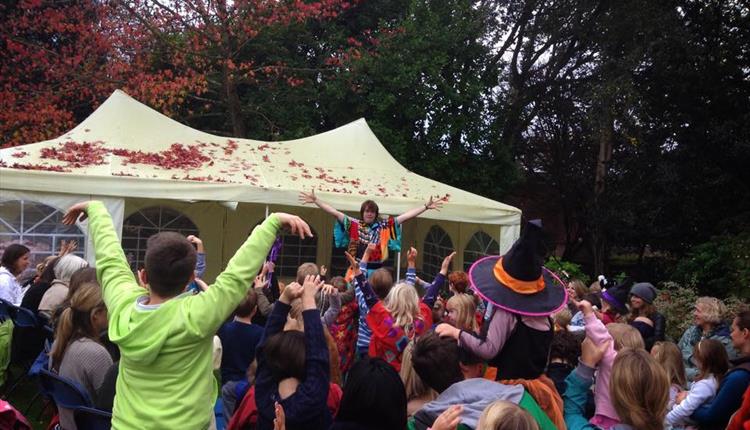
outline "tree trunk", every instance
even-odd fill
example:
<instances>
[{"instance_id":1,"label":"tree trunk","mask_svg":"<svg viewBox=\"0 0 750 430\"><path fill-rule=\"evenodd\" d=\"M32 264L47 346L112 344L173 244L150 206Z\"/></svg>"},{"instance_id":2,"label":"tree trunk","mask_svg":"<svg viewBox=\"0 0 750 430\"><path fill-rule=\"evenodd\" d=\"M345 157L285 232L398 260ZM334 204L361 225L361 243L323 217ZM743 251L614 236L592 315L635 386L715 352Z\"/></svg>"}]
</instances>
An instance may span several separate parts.
<instances>
[{"instance_id":1,"label":"tree trunk","mask_svg":"<svg viewBox=\"0 0 750 430\"><path fill-rule=\"evenodd\" d=\"M612 114L609 103L605 100L600 111L601 117L599 135L599 150L595 173L594 193L591 236L592 254L595 274L600 274L604 273L607 254L607 243L604 223L606 222L602 212L602 198L606 188L606 177L608 165L612 157L614 132Z\"/></svg>"}]
</instances>

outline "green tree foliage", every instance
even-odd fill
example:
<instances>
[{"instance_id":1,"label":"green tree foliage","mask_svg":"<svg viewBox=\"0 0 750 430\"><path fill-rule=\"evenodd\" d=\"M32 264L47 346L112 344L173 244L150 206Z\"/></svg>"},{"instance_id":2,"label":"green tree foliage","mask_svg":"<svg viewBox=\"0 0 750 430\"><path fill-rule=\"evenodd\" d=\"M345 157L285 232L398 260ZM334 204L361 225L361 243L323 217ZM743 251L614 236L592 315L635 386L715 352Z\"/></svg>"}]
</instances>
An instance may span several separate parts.
<instances>
[{"instance_id":1,"label":"green tree foliage","mask_svg":"<svg viewBox=\"0 0 750 430\"><path fill-rule=\"evenodd\" d=\"M709 241L692 247L685 257L681 259L674 271L672 279L685 285L694 288L702 295L724 297L733 294L750 299L750 292L747 287L750 283L750 232L746 232L736 235L723 235L714 237Z\"/></svg>"}]
</instances>

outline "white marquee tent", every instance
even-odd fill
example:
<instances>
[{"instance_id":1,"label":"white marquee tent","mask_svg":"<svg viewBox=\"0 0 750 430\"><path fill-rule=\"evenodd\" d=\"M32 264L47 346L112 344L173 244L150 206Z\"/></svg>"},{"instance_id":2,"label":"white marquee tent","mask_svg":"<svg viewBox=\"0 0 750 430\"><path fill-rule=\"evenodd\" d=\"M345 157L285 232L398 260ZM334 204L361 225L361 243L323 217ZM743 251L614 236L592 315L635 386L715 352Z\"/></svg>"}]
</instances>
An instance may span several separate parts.
<instances>
[{"instance_id":1,"label":"white marquee tent","mask_svg":"<svg viewBox=\"0 0 750 430\"><path fill-rule=\"evenodd\" d=\"M336 267L342 260L332 247L333 218L318 209L298 204L298 191L315 189L320 198L338 209L356 214L363 200L372 199L379 203L381 214L398 214L422 204L430 196L450 195L450 202L440 211L430 211L404 225L402 246L415 246L421 251L418 263L429 273L450 248L459 251L454 265L468 264L482 254L507 250L518 235L521 213L518 209L409 172L390 155L362 119L318 135L290 141L272 142L228 138L207 134L178 123L129 97L121 91L115 91L102 105L77 127L56 139L0 150L0 245L17 239L33 245L39 241L38 257L55 248L59 239L85 236L85 225L82 231L59 228L60 210L81 199L97 199L105 201L123 238L123 246L135 265L141 260L146 236L163 229L197 233L206 240L209 279L217 274L251 230L269 211L285 211L302 215L315 230L317 238L303 242L285 238L280 265L287 276L300 261L312 260ZM85 255L91 260L91 246L85 246Z\"/></svg>"}]
</instances>

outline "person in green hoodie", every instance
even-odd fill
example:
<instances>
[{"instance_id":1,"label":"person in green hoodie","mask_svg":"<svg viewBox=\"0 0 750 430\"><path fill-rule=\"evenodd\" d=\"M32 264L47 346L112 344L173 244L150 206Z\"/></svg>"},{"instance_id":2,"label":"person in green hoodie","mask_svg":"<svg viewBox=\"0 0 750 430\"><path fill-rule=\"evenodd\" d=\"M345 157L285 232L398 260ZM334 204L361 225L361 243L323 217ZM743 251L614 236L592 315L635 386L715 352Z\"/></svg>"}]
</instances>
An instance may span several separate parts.
<instances>
[{"instance_id":1,"label":"person in green hoodie","mask_svg":"<svg viewBox=\"0 0 750 430\"><path fill-rule=\"evenodd\" d=\"M107 210L101 202L93 201L79 203L69 208L62 221L68 225L89 218L89 231L95 250L97 274L109 314L109 338L120 347L121 354L112 421L112 429L204 429L212 425L217 388L212 371L212 346L214 334L246 294L283 225L302 238L312 236L309 226L299 217L282 213L273 214L255 229L229 262L226 269L205 293L195 295L182 292L193 279L196 259L195 248L182 236L175 233L163 232L149 238L146 252L145 269L139 277L148 290L142 288L131 271Z\"/></svg>"}]
</instances>

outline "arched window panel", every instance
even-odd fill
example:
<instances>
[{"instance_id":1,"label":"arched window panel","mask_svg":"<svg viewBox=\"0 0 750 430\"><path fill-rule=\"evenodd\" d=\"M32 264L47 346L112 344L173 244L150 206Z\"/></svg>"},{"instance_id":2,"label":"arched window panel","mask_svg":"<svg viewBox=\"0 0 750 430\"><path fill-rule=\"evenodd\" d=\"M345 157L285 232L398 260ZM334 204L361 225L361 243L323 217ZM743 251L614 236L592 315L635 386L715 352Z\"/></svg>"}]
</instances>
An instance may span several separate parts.
<instances>
[{"instance_id":1,"label":"arched window panel","mask_svg":"<svg viewBox=\"0 0 750 430\"><path fill-rule=\"evenodd\" d=\"M426 280L431 280L440 270L443 258L454 251L452 240L446 231L437 224L431 227L426 236L423 245L423 259L422 270L420 276Z\"/></svg>"},{"instance_id":2,"label":"arched window panel","mask_svg":"<svg viewBox=\"0 0 750 430\"><path fill-rule=\"evenodd\" d=\"M464 270L467 271L476 260L489 255L499 255L499 243L485 232L477 231L471 238L464 251Z\"/></svg>"},{"instance_id":3,"label":"arched window panel","mask_svg":"<svg viewBox=\"0 0 750 430\"><path fill-rule=\"evenodd\" d=\"M284 232L281 237L282 242L282 246L276 262L275 273L279 276L288 277L292 278L296 277L298 267L302 264L308 262L317 263L317 233L311 228L314 237L301 240L299 236Z\"/></svg>"},{"instance_id":4,"label":"arched window panel","mask_svg":"<svg viewBox=\"0 0 750 430\"><path fill-rule=\"evenodd\" d=\"M74 254L84 257L86 243L84 234L76 225L68 226L62 224L63 212L58 209L38 202L27 200L8 200L0 202L0 255L10 243L20 243L28 247L31 252L32 268L48 256L57 255L62 241L68 242L72 240L79 244Z\"/></svg>"},{"instance_id":5,"label":"arched window panel","mask_svg":"<svg viewBox=\"0 0 750 430\"><path fill-rule=\"evenodd\" d=\"M176 210L166 207L156 206L139 210L127 217L123 222L122 243L123 250L132 270L136 270L144 266L146 246L148 238L155 234L166 231L173 231L186 236L192 234L200 237L198 228L187 216Z\"/></svg>"}]
</instances>

